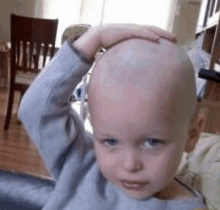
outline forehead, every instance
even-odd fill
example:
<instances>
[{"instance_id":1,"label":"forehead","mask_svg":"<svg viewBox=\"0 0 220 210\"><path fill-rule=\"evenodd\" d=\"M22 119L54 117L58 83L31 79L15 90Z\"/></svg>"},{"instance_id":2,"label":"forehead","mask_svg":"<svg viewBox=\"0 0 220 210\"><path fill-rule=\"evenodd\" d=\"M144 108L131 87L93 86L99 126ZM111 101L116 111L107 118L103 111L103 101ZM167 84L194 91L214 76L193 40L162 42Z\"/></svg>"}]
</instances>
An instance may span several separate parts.
<instances>
[{"instance_id":1,"label":"forehead","mask_svg":"<svg viewBox=\"0 0 220 210\"><path fill-rule=\"evenodd\" d=\"M116 135L119 137L128 139L130 138L134 139L138 136L154 135L154 137L163 138L171 138L172 132L176 129L171 120L174 117L172 111L172 104L169 98L169 95L165 96L165 95L153 93L150 91L144 91L139 88L134 87L131 92L129 87L126 91L119 90L114 92L114 95L108 95L105 90L105 94L104 96L100 94L96 96L96 100L91 100L94 102L90 105L90 109L92 124L95 132L102 134Z\"/></svg>"},{"instance_id":2,"label":"forehead","mask_svg":"<svg viewBox=\"0 0 220 210\"><path fill-rule=\"evenodd\" d=\"M105 53L103 57L99 60L94 69L92 78L97 84L102 85L113 85L116 83L125 86L129 84L132 84L140 87L144 86L145 87L150 85L154 83L158 84L160 82L177 79L178 77L181 78L180 71L182 67L182 61L186 58L184 53L180 49L166 41L162 40L160 44L157 44L141 40L133 41L132 40L114 47Z\"/></svg>"}]
</instances>

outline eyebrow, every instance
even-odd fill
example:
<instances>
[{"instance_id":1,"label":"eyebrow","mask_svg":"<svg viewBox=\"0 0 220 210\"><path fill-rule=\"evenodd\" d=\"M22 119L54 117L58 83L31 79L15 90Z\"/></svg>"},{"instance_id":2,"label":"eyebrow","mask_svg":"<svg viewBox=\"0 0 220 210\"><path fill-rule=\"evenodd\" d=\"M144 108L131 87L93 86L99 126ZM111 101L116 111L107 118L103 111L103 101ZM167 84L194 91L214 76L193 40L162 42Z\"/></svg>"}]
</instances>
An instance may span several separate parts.
<instances>
[{"instance_id":1,"label":"eyebrow","mask_svg":"<svg viewBox=\"0 0 220 210\"><path fill-rule=\"evenodd\" d=\"M163 138L159 137L154 137L154 135L161 135L161 133L157 131L150 134L147 134L143 136L140 137L140 139L143 138L152 138L165 141L171 141L171 137L161 137ZM104 138L108 138L117 140L122 141L121 139L114 137L114 134L112 135L108 133L100 132L98 132L101 137ZM93 133L96 135L97 135L95 132Z\"/></svg>"}]
</instances>

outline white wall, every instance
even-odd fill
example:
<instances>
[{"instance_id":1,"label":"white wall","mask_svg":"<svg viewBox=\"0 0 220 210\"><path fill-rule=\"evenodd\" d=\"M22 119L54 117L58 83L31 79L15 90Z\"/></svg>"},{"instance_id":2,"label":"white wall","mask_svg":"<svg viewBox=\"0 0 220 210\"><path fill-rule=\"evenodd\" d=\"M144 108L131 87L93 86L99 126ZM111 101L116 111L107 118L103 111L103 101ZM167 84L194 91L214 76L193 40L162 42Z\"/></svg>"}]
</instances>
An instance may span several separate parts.
<instances>
[{"instance_id":1,"label":"white wall","mask_svg":"<svg viewBox=\"0 0 220 210\"><path fill-rule=\"evenodd\" d=\"M35 9L34 16L39 18L43 17L43 15L45 4L45 0L36 0L35 7Z\"/></svg>"},{"instance_id":2,"label":"white wall","mask_svg":"<svg viewBox=\"0 0 220 210\"><path fill-rule=\"evenodd\" d=\"M167 29L169 20L169 16L171 9L171 0L105 0L105 6L103 23L133 23L144 24L155 25L162 28ZM81 23L85 23L93 25L100 25L102 4L103 0L84 0L84 5L83 12L82 16L80 20Z\"/></svg>"},{"instance_id":3,"label":"white wall","mask_svg":"<svg viewBox=\"0 0 220 210\"><path fill-rule=\"evenodd\" d=\"M0 36L0 40L5 40L9 41L10 39L10 14L13 13L22 15L27 16L34 17L35 13L35 2L40 0L0 0L0 29L1 27Z\"/></svg>"},{"instance_id":4,"label":"white wall","mask_svg":"<svg viewBox=\"0 0 220 210\"><path fill-rule=\"evenodd\" d=\"M170 16L172 9L172 1L178 1L176 0L122 0L105 0L105 6L103 23L133 23L142 24L155 25L164 29L169 29L169 22ZM102 11L103 5L103 0L45 0L43 5L41 2L43 13L35 12L41 15L45 18L58 18L59 20L57 36L56 42L56 46L60 46L62 34L67 27L74 24L80 23L85 24L89 24L93 26L101 24Z\"/></svg>"},{"instance_id":5,"label":"white wall","mask_svg":"<svg viewBox=\"0 0 220 210\"><path fill-rule=\"evenodd\" d=\"M37 5L36 9L35 14L41 15L39 16L43 18L54 19L59 19L56 40L56 46L60 48L62 35L65 29L69 26L78 23L79 19L80 8L81 4L81 0L39 0L41 1L37 3ZM41 8L40 10L39 12L39 8Z\"/></svg>"}]
</instances>

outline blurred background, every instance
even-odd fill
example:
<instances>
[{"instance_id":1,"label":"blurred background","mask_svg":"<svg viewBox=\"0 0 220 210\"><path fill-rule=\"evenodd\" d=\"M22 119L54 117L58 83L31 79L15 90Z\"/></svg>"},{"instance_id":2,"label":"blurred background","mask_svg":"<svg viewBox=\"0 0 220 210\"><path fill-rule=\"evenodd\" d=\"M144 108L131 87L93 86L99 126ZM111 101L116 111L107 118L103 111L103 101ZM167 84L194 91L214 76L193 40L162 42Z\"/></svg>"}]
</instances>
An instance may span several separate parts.
<instances>
[{"instance_id":1,"label":"blurred background","mask_svg":"<svg viewBox=\"0 0 220 210\"><path fill-rule=\"evenodd\" d=\"M10 14L13 13L30 17L49 18L53 19L58 18L59 22L56 42L56 46L60 48L61 42L61 37L64 30L71 25L81 23L83 24L98 25L102 22L105 23L127 23L148 24L157 26L177 34L178 38L178 44L183 45L195 39L195 31L196 27L201 3L200 0L131 0L73 0L6 0L0 0L0 20L1 18L0 26L1 30L0 35L0 40L10 41Z\"/></svg>"}]
</instances>

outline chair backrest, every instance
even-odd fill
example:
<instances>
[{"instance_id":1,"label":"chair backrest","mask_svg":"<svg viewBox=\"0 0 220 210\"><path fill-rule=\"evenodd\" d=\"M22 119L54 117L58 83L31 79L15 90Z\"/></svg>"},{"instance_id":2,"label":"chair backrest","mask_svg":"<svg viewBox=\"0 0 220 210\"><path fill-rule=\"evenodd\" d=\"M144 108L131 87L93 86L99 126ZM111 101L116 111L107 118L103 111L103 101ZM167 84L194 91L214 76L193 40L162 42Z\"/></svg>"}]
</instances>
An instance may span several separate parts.
<instances>
[{"instance_id":1,"label":"chair backrest","mask_svg":"<svg viewBox=\"0 0 220 210\"><path fill-rule=\"evenodd\" d=\"M50 53L50 59L54 55L56 35L58 23L58 19L50 20L52 19L46 19L34 18L19 16L11 13L11 70L15 69L27 71L33 71L35 72L40 70L44 66Z\"/></svg>"}]
</instances>

